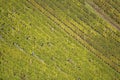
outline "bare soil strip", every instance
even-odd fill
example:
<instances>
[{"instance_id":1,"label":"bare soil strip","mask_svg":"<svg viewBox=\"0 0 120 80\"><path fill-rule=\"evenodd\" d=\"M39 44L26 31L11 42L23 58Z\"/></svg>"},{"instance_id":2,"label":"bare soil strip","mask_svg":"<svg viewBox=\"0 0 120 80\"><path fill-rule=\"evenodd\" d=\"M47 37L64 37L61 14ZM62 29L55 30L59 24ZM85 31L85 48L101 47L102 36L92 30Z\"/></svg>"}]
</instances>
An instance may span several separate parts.
<instances>
[{"instance_id":1,"label":"bare soil strip","mask_svg":"<svg viewBox=\"0 0 120 80\"><path fill-rule=\"evenodd\" d=\"M93 2L87 1L87 2L99 15L105 20L111 24L111 25L119 30L120 30L120 28L119 24L118 24L114 21L105 13L104 14L104 10L103 12L101 8L100 8L95 4Z\"/></svg>"}]
</instances>

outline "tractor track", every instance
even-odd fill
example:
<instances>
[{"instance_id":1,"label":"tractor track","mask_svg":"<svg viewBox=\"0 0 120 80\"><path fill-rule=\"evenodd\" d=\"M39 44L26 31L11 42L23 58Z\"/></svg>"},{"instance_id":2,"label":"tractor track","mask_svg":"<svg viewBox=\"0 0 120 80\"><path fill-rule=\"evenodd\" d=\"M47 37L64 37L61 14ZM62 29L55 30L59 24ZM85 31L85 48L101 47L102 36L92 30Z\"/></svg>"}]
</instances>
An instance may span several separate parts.
<instances>
[{"instance_id":1,"label":"tractor track","mask_svg":"<svg viewBox=\"0 0 120 80\"><path fill-rule=\"evenodd\" d=\"M41 11L43 13L50 19L60 26L64 31L67 32L68 34L71 34L71 32L75 35L70 35L75 38L74 39L76 39L77 41L80 42L82 45L86 46L88 50L89 50L94 53L99 58L104 62L109 65L110 67L113 68L116 72L120 73L120 67L114 64L114 63L101 54L102 54L95 50L92 46L90 46L89 44L87 44L87 42L84 41L83 39L81 39L81 37L78 34L74 33L74 31L72 31L72 29L70 29L71 32L68 31L67 30L65 30L65 26L68 28L68 26L65 25L65 24L63 24L63 22L59 21L55 16L50 13L48 11L46 11L47 10L40 6L37 2L34 1L34 0L29 1L31 5L32 5ZM86 45L84 45L85 43ZM47 13L47 14L46 14ZM48 14L48 15L47 14ZM62 26L62 27L61 26ZM63 26L64 26L64 27ZM81 40L81 41L80 41ZM96 53L97 52L97 53Z\"/></svg>"}]
</instances>

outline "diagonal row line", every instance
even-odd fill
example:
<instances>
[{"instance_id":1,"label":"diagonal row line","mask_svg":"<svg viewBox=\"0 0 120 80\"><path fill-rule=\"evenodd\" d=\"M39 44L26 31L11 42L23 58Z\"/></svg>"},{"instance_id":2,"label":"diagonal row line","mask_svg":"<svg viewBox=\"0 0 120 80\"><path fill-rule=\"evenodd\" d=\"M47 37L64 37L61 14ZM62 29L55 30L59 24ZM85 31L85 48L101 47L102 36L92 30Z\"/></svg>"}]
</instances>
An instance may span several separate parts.
<instances>
[{"instance_id":1,"label":"diagonal row line","mask_svg":"<svg viewBox=\"0 0 120 80\"><path fill-rule=\"evenodd\" d=\"M86 34L83 34L85 33L81 30L74 24L70 22L64 21L66 22L61 21L57 16L54 16L52 12L51 12L47 9L46 9L49 13L55 17L60 21L66 26L70 29L75 33L78 35L84 40L88 43L90 44L88 40L93 40L90 38L91 37ZM113 63L119 66L119 62L120 60L118 59L113 55L112 56L114 59L111 60ZM76 32L76 30L79 30L80 33ZM48 9L53 10L51 8ZM86 39L85 38L87 38L87 42ZM103 53L100 51L99 51L99 52ZM42 7L45 9L43 6ZM45 6L47 6L46 4ZM93 48L95 48L94 46ZM71 28L71 26L72 26L72 27Z\"/></svg>"},{"instance_id":2,"label":"diagonal row line","mask_svg":"<svg viewBox=\"0 0 120 80\"><path fill-rule=\"evenodd\" d=\"M47 11L37 3L33 0L29 0L29 2L43 13L49 18L57 24L67 33L73 37L88 49L92 52L103 61L115 70L119 73L120 73L120 67L119 66L114 64L114 63L104 56L99 52L96 50L85 41L77 34L76 35L75 31L72 30L69 26L64 23L60 21L53 15Z\"/></svg>"}]
</instances>

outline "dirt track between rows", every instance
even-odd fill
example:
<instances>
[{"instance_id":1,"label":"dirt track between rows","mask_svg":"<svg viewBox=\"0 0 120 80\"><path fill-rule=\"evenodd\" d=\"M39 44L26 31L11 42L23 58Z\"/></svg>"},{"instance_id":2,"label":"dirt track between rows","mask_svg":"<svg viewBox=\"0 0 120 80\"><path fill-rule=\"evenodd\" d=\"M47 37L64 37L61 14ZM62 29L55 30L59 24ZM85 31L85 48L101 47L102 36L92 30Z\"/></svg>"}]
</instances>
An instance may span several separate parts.
<instances>
[{"instance_id":1,"label":"dirt track between rows","mask_svg":"<svg viewBox=\"0 0 120 80\"><path fill-rule=\"evenodd\" d=\"M120 28L119 24L118 24L114 21L103 11L95 4L92 2L87 1L87 2L99 15L105 20L111 24L111 25L119 30L120 30Z\"/></svg>"}]
</instances>

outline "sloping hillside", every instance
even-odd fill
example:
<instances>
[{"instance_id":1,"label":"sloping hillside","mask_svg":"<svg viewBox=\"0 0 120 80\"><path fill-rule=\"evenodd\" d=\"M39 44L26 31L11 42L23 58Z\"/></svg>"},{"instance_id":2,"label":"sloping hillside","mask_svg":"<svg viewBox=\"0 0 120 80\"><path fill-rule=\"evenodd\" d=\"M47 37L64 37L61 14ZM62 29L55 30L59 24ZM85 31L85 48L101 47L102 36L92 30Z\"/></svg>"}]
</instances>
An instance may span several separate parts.
<instances>
[{"instance_id":1,"label":"sloping hillside","mask_svg":"<svg viewBox=\"0 0 120 80\"><path fill-rule=\"evenodd\" d=\"M0 80L120 80L120 4L120 0L0 0Z\"/></svg>"}]
</instances>

